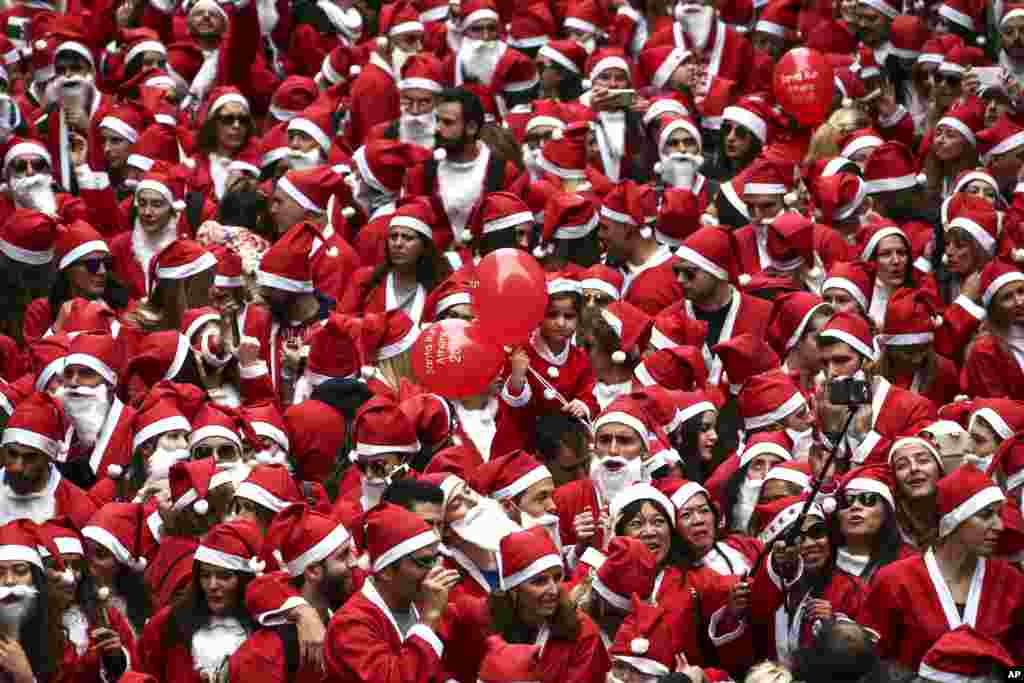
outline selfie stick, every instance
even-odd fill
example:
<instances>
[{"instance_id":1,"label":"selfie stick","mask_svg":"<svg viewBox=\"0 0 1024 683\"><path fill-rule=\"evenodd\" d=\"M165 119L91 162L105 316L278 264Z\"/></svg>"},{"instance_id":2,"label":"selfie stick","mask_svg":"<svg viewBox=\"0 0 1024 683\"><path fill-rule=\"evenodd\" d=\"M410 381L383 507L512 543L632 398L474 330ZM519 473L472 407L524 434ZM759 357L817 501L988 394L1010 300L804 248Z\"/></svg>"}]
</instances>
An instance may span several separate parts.
<instances>
[{"instance_id":1,"label":"selfie stick","mask_svg":"<svg viewBox=\"0 0 1024 683\"><path fill-rule=\"evenodd\" d=\"M842 432L836 442L832 446L818 477L814 478L810 494L796 520L785 535L785 545L792 545L799 534L804 520L811 506L819 492L824 482L824 476L831 466L841 446L845 446L846 434L856 412L855 406L851 406L848 413ZM758 555L750 572L750 576L754 576L775 544L771 543L764 546Z\"/></svg>"}]
</instances>

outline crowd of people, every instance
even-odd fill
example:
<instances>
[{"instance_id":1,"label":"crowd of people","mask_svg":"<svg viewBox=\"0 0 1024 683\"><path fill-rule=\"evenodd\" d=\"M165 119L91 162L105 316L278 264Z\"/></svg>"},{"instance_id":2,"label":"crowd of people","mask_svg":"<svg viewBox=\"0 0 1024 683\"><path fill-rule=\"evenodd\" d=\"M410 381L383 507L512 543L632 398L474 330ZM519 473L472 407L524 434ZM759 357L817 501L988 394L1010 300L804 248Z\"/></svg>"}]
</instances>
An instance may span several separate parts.
<instances>
[{"instance_id":1,"label":"crowd of people","mask_svg":"<svg viewBox=\"0 0 1024 683\"><path fill-rule=\"evenodd\" d=\"M625 683L998 681L1024 662L1024 4L962 0L396 0L10 0L0 16L0 683ZM436 330L482 340L484 273L522 271L524 261L546 276L489 304L488 319L526 320L526 300L547 302L535 328L500 350L494 374L452 349L442 377L418 375Z\"/></svg>"}]
</instances>

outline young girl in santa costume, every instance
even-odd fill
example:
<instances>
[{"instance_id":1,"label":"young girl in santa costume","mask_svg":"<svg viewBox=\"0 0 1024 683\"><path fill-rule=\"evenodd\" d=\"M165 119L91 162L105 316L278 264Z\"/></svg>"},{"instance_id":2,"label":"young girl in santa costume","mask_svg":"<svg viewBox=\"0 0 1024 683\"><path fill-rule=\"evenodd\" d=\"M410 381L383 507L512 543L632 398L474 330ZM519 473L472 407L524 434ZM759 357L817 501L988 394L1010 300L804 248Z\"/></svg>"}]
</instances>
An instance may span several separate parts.
<instances>
[{"instance_id":1,"label":"young girl in santa costume","mask_svg":"<svg viewBox=\"0 0 1024 683\"><path fill-rule=\"evenodd\" d=\"M255 625L244 604L245 591L249 583L264 567L259 559L262 543L262 534L259 528L249 521L240 520L221 524L211 529L195 552L191 587L179 601L162 609L145 625L140 646L140 670L168 683L209 683L214 680L222 664L254 630Z\"/></svg>"},{"instance_id":2,"label":"young girl in santa costume","mask_svg":"<svg viewBox=\"0 0 1024 683\"><path fill-rule=\"evenodd\" d=\"M501 399L514 407L530 406L532 411L539 413L565 411L576 417L589 420L597 415L599 410L594 394L595 378L586 352L573 343L582 307L582 289L579 282L558 274L549 274L547 286L549 299L545 317L541 324L531 335L527 345L514 351L510 357L510 375L501 393Z\"/></svg>"}]
</instances>

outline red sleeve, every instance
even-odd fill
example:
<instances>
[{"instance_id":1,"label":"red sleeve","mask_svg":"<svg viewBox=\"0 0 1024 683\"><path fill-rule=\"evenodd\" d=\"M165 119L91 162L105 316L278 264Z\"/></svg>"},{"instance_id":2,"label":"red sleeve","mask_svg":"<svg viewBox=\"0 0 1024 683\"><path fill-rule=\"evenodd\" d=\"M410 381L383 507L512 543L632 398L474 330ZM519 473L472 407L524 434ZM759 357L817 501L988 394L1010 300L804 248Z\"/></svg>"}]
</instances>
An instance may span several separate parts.
<instances>
[{"instance_id":1,"label":"red sleeve","mask_svg":"<svg viewBox=\"0 0 1024 683\"><path fill-rule=\"evenodd\" d=\"M224 48L220 51L218 67L218 85L235 85L248 95L251 88L251 80L250 75L256 62L261 43L257 9L255 0L251 0L245 6L232 16L224 44Z\"/></svg>"},{"instance_id":2,"label":"red sleeve","mask_svg":"<svg viewBox=\"0 0 1024 683\"><path fill-rule=\"evenodd\" d=\"M425 164L416 164L405 176L403 191L403 196L418 196L429 195L433 193L433 188L426 187L426 181Z\"/></svg>"},{"instance_id":3,"label":"red sleeve","mask_svg":"<svg viewBox=\"0 0 1024 683\"><path fill-rule=\"evenodd\" d=\"M879 118L878 125L878 129L882 136L885 140L900 142L904 144L909 148L913 149L915 134L913 121L909 111L901 107L902 113L899 118L893 121L883 121Z\"/></svg>"},{"instance_id":4,"label":"red sleeve","mask_svg":"<svg viewBox=\"0 0 1024 683\"><path fill-rule=\"evenodd\" d=\"M596 628L586 615L579 613L579 617L584 622L564 678L564 683L603 683L611 666L606 650Z\"/></svg>"},{"instance_id":5,"label":"red sleeve","mask_svg":"<svg viewBox=\"0 0 1024 683\"><path fill-rule=\"evenodd\" d=\"M25 342L31 342L41 338L54 322L54 316L51 311L48 299L44 298L37 298L27 306L23 317L23 327L22 332ZM16 379L10 376L10 380Z\"/></svg>"},{"instance_id":6,"label":"red sleeve","mask_svg":"<svg viewBox=\"0 0 1024 683\"><path fill-rule=\"evenodd\" d=\"M5 335L0 335L0 377L13 382L29 370L28 364L26 356L28 352L24 352L13 339Z\"/></svg>"},{"instance_id":7,"label":"red sleeve","mask_svg":"<svg viewBox=\"0 0 1024 683\"><path fill-rule=\"evenodd\" d=\"M369 281L373 271L373 267L364 267L356 270L349 285L341 298L338 302L336 310L337 312L351 315L360 314L364 311L365 303L365 299L369 292L365 292L365 286Z\"/></svg>"},{"instance_id":8,"label":"red sleeve","mask_svg":"<svg viewBox=\"0 0 1024 683\"><path fill-rule=\"evenodd\" d=\"M122 646L128 654L128 670L136 668L139 656L137 640L134 631L132 627L120 610L112 607L107 607L107 617L112 629L116 631L121 641Z\"/></svg>"},{"instance_id":9,"label":"red sleeve","mask_svg":"<svg viewBox=\"0 0 1024 683\"><path fill-rule=\"evenodd\" d=\"M962 360L964 351L979 327L984 317L984 309L964 297L959 297L944 310L940 326L935 330L934 347L937 353L958 362Z\"/></svg>"},{"instance_id":10,"label":"red sleeve","mask_svg":"<svg viewBox=\"0 0 1024 683\"><path fill-rule=\"evenodd\" d=\"M260 683L286 683L289 679L283 645L277 634L261 629L249 637L231 656L228 661L228 683L244 683L257 671Z\"/></svg>"},{"instance_id":11,"label":"red sleeve","mask_svg":"<svg viewBox=\"0 0 1024 683\"><path fill-rule=\"evenodd\" d=\"M328 679L355 680L377 683L429 683L437 679L442 670L441 661L443 648L436 634L420 624L413 627L397 652L391 648L391 634L383 629L392 627L385 622L377 621L360 611L344 609L333 617L328 628L325 645L325 661Z\"/></svg>"},{"instance_id":12,"label":"red sleeve","mask_svg":"<svg viewBox=\"0 0 1024 683\"><path fill-rule=\"evenodd\" d=\"M80 186L79 197L89 218L85 219L92 225L106 238L112 237L130 228L130 221L123 220L122 213L115 193L107 179L104 186L86 187ZM93 173L93 177L105 178L107 176Z\"/></svg>"},{"instance_id":13,"label":"red sleeve","mask_svg":"<svg viewBox=\"0 0 1024 683\"><path fill-rule=\"evenodd\" d=\"M860 624L876 633L879 637L876 649L880 659L893 659L898 655L902 629L904 607L896 593L897 587L896 576L886 570L891 568L891 565L879 571L871 583L857 620Z\"/></svg>"},{"instance_id":14,"label":"red sleeve","mask_svg":"<svg viewBox=\"0 0 1024 683\"><path fill-rule=\"evenodd\" d=\"M163 680L166 666L166 652L161 642L163 629L170 613L170 607L166 607L158 613L145 624L138 646L138 661L132 665L135 670L152 675L158 680Z\"/></svg>"}]
</instances>

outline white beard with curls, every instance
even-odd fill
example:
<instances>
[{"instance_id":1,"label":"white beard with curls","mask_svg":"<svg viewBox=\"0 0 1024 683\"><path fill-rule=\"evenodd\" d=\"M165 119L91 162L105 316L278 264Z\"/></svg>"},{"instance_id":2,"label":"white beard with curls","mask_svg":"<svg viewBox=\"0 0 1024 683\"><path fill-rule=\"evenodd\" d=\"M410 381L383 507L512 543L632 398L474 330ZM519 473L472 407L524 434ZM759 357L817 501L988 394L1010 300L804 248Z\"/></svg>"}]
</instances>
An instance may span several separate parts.
<instances>
[{"instance_id":1,"label":"white beard with curls","mask_svg":"<svg viewBox=\"0 0 1024 683\"><path fill-rule=\"evenodd\" d=\"M484 41L476 39L464 38L459 49L459 60L462 66L463 76L466 81L474 80L486 85L490 85L492 79L498 63L503 55L502 44L498 41Z\"/></svg>"},{"instance_id":2,"label":"white beard with curls","mask_svg":"<svg viewBox=\"0 0 1024 683\"><path fill-rule=\"evenodd\" d=\"M590 477L604 501L608 504L629 485L643 480L643 467L642 458L636 458L629 460L612 456L601 458L595 456L591 462L590 471ZM616 464L620 466L616 469L612 469L607 466Z\"/></svg>"},{"instance_id":3,"label":"white beard with curls","mask_svg":"<svg viewBox=\"0 0 1024 683\"><path fill-rule=\"evenodd\" d=\"M15 178L10 181L10 188L16 206L21 208L32 209L51 216L56 216L58 207L55 193L53 187L53 177L48 173L37 173L32 175L19 178Z\"/></svg>"},{"instance_id":4,"label":"white beard with curls","mask_svg":"<svg viewBox=\"0 0 1024 683\"><path fill-rule=\"evenodd\" d=\"M89 446L95 444L106 420L112 400L110 394L109 388L105 383L95 387L86 387L82 386L66 389L63 395L64 408L74 426L75 433L81 442Z\"/></svg>"},{"instance_id":5,"label":"white beard with curls","mask_svg":"<svg viewBox=\"0 0 1024 683\"><path fill-rule=\"evenodd\" d=\"M432 149L435 143L436 119L436 111L425 114L415 114L401 113L399 121L399 137L402 142L411 143Z\"/></svg>"},{"instance_id":6,"label":"white beard with curls","mask_svg":"<svg viewBox=\"0 0 1024 683\"><path fill-rule=\"evenodd\" d=\"M695 47L700 50L704 50L707 45L711 29L716 19L715 8L692 2L685 2L677 5L675 12L676 19L680 22L684 32Z\"/></svg>"},{"instance_id":7,"label":"white beard with curls","mask_svg":"<svg viewBox=\"0 0 1024 683\"><path fill-rule=\"evenodd\" d=\"M38 601L39 591L34 586L17 585L13 586L0 588L0 629L15 633L18 629L33 613Z\"/></svg>"}]
</instances>

